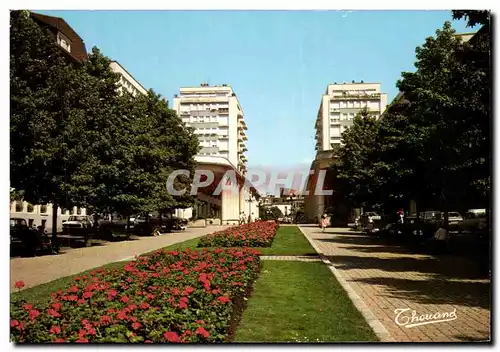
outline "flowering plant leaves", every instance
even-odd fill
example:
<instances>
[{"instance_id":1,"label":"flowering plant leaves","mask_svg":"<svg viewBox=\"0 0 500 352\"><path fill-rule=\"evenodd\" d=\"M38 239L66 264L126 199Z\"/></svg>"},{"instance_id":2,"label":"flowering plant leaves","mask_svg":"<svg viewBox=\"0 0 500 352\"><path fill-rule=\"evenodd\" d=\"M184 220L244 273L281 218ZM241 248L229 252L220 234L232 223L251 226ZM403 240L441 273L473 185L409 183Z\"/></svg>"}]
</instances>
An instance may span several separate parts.
<instances>
[{"instance_id":1,"label":"flowering plant leaves","mask_svg":"<svg viewBox=\"0 0 500 352\"><path fill-rule=\"evenodd\" d=\"M256 277L260 266L258 251L248 248L217 248L212 250L158 251L128 263L121 269L104 270L99 268L88 275L77 276L67 289L53 292L50 300L43 306L13 299L11 303L11 341L22 343L64 342L81 343L89 342L100 343L143 343L222 342L227 334L233 310L233 302Z\"/></svg>"}]
</instances>

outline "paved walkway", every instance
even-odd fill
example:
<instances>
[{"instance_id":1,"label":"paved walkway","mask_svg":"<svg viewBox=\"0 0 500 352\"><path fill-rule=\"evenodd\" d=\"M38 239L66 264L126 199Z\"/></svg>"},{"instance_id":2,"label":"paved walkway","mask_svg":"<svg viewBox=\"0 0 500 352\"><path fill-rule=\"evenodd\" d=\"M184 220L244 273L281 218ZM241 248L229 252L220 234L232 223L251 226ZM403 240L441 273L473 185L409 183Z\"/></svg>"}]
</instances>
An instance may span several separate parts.
<instances>
[{"instance_id":1,"label":"paved walkway","mask_svg":"<svg viewBox=\"0 0 500 352\"><path fill-rule=\"evenodd\" d=\"M323 234L317 226L305 226L300 227L334 267L333 271L346 286L349 294L354 300L359 297L378 320L391 336L384 341L413 342L437 342L488 341L490 334L490 302L491 286L489 280L479 279L477 264L466 259L449 256L437 257L414 253L403 247L387 243L382 239L373 238L344 228L330 228ZM411 326L409 325L421 323L416 319L411 320L413 309L416 316L448 313L449 317L440 320L452 318L456 315L456 320ZM398 321L401 325L396 324L396 309L409 309L400 313Z\"/></svg>"},{"instance_id":2,"label":"paved walkway","mask_svg":"<svg viewBox=\"0 0 500 352\"><path fill-rule=\"evenodd\" d=\"M136 237L139 239L119 242L107 242L103 245L84 248L68 249L58 255L48 255L32 258L15 258L10 260L10 277L11 289L15 282L21 280L26 284L25 288L27 288L52 281L59 278L73 275L94 268L118 261L131 259L135 256L168 246L177 243L202 236L209 233L229 227L226 225L221 226L209 226L205 228L189 228L185 231L171 233L156 237Z\"/></svg>"}]
</instances>

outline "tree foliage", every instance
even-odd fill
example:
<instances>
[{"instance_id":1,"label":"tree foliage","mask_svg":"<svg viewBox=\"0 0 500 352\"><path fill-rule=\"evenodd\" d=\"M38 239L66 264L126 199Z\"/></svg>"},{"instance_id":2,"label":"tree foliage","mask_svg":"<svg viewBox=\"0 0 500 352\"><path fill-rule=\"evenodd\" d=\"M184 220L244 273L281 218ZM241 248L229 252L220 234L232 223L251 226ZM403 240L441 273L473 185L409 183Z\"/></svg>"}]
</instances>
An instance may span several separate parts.
<instances>
[{"instance_id":1,"label":"tree foliage","mask_svg":"<svg viewBox=\"0 0 500 352\"><path fill-rule=\"evenodd\" d=\"M81 63L71 60L56 44L54 36L34 22L27 11L11 11L11 55L10 59L11 99L11 187L21 191L24 199L32 203L44 204L51 202L67 208L74 205L87 207L96 212L117 212L127 216L138 212L165 211L178 207L187 207L193 204L193 196L174 197L167 192L166 184L169 174L176 168L188 169L193 174L196 166L194 155L198 153L199 143L192 130L186 127L162 97L151 90L145 95L139 94L135 97L127 93L121 94L118 90L120 77L110 69L110 59L103 55L97 48L93 48L87 61ZM191 178L177 178L177 187L185 187L191 183Z\"/></svg>"}]
</instances>

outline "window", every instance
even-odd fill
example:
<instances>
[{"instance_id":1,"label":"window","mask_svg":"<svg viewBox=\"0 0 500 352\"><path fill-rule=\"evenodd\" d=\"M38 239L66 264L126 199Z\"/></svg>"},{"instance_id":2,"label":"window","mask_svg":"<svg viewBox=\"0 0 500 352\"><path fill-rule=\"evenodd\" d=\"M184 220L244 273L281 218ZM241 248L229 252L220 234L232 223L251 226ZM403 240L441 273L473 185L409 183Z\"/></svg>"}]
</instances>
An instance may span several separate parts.
<instances>
[{"instance_id":1,"label":"window","mask_svg":"<svg viewBox=\"0 0 500 352\"><path fill-rule=\"evenodd\" d=\"M59 32L57 35L57 43L64 49L69 52L71 52L71 41L65 36L61 33Z\"/></svg>"}]
</instances>

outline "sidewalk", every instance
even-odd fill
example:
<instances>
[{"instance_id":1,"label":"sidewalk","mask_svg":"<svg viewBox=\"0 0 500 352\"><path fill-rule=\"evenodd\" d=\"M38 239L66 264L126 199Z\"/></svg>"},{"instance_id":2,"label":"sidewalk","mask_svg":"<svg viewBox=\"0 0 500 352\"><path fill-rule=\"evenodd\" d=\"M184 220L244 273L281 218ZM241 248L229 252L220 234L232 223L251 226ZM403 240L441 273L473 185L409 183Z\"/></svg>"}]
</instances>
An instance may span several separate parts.
<instances>
[{"instance_id":1,"label":"sidewalk","mask_svg":"<svg viewBox=\"0 0 500 352\"><path fill-rule=\"evenodd\" d=\"M412 253L404 247L385 243L383 239L372 238L345 228L328 228L324 234L318 227L305 225L300 227L330 261L347 283L361 299L397 342L445 342L488 341L490 334L490 302L491 286L489 280L478 279L478 269L476 263L465 259L451 256L436 257L428 255ZM436 313L450 313L456 310L456 319L443 322L436 322L439 318ZM395 309L409 309L400 313L397 325ZM417 317L425 316L419 322L417 318L411 319L413 309ZM431 315L436 318L430 323Z\"/></svg>"},{"instance_id":2,"label":"sidewalk","mask_svg":"<svg viewBox=\"0 0 500 352\"><path fill-rule=\"evenodd\" d=\"M10 284L12 289L15 282L21 280L26 284L25 288L31 287L55 280L56 279L72 275L94 268L122 260L131 259L135 256L191 239L199 237L227 227L223 226L209 226L205 228L189 228L185 231L166 234L158 237L140 237L136 240L131 240L119 242L108 242L104 245L84 248L70 249L58 255L48 255L32 258L15 258L10 260Z\"/></svg>"}]
</instances>

